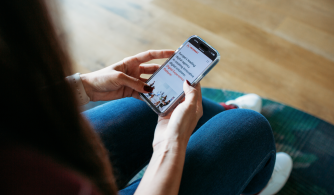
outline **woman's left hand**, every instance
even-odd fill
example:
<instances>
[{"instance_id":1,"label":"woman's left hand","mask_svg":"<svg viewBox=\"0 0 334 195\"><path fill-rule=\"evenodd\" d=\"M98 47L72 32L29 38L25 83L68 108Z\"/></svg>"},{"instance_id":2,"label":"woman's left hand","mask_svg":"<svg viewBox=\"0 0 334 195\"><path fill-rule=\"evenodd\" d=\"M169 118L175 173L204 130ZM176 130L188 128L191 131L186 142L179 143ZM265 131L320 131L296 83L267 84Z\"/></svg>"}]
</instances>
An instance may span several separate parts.
<instances>
[{"instance_id":1,"label":"woman's left hand","mask_svg":"<svg viewBox=\"0 0 334 195\"><path fill-rule=\"evenodd\" d=\"M139 99L139 93L147 93L152 91L152 88L145 84L146 79L140 78L140 74L152 74L161 66L156 64L141 64L149 61L153 59L157 59L168 58L174 54L174 50L150 50L145 52L140 53L134 56L128 57L119 62L97 71L85 74L81 74L80 76L86 92L89 97L91 101L104 101L118 99L126 97L133 97Z\"/></svg>"}]
</instances>

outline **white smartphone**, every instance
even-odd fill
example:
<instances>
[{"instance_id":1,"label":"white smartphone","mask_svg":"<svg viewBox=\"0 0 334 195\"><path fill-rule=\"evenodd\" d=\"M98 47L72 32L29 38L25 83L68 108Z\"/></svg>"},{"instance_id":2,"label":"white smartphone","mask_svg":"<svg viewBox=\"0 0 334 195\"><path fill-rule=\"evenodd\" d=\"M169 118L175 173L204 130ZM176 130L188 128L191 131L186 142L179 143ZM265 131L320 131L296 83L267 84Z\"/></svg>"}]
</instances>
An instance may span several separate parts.
<instances>
[{"instance_id":1,"label":"white smartphone","mask_svg":"<svg viewBox=\"0 0 334 195\"><path fill-rule=\"evenodd\" d=\"M186 79L194 86L219 62L220 58L219 52L195 34L187 39L163 65L150 77L146 83L154 88L152 92L147 94L141 93L140 96L153 110L156 113L160 116L165 116L184 98L183 84Z\"/></svg>"}]
</instances>

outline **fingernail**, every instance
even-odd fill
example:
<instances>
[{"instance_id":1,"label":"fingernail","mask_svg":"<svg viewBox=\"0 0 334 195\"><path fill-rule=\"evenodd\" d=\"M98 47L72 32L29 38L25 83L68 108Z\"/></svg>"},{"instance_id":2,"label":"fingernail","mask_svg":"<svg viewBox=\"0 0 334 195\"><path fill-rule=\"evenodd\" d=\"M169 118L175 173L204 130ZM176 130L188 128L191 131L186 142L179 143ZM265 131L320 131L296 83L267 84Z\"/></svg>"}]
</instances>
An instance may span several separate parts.
<instances>
[{"instance_id":1,"label":"fingernail","mask_svg":"<svg viewBox=\"0 0 334 195\"><path fill-rule=\"evenodd\" d=\"M148 92L152 92L153 91L153 87L151 87L147 85L145 85L144 88L145 91Z\"/></svg>"},{"instance_id":2,"label":"fingernail","mask_svg":"<svg viewBox=\"0 0 334 195\"><path fill-rule=\"evenodd\" d=\"M191 86L191 84L187 79L186 81L189 86Z\"/></svg>"}]
</instances>

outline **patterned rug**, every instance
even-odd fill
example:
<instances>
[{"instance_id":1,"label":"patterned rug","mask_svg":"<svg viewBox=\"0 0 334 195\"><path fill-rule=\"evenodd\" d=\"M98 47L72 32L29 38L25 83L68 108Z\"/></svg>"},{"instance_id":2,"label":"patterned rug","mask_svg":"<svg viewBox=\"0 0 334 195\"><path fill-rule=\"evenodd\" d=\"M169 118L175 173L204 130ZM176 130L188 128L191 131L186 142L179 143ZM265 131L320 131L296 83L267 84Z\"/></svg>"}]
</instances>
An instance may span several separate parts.
<instances>
[{"instance_id":1,"label":"patterned rug","mask_svg":"<svg viewBox=\"0 0 334 195\"><path fill-rule=\"evenodd\" d=\"M334 126L320 119L286 105L263 98L263 105L261 113L267 118L271 125L273 130L277 149L277 152L287 152L292 158L294 163L292 173L286 184L278 194L283 195L289 194L307 195L305 194L316 195L334 195ZM202 95L216 102L225 102L243 95L243 93L225 90L208 88L202 88ZM98 102L96 103L91 103L85 106L85 110L105 102ZM142 177L144 170L141 170L132 181Z\"/></svg>"}]
</instances>

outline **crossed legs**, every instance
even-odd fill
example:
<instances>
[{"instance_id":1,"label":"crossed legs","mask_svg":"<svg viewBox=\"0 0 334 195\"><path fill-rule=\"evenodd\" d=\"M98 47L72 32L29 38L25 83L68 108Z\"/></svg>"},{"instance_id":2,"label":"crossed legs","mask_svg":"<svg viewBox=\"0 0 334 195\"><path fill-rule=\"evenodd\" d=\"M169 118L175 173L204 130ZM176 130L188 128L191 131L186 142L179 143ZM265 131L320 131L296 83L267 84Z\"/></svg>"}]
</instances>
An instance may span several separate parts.
<instances>
[{"instance_id":1,"label":"crossed legs","mask_svg":"<svg viewBox=\"0 0 334 195\"><path fill-rule=\"evenodd\" d=\"M271 129L267 120L260 114L251 110L239 109L224 111L223 107L203 97L203 115L189 141L179 194L254 194L264 188L270 178L275 162L275 145ZM112 101L83 113L100 136L105 146L109 151L116 181L121 194L133 194L138 185L140 180L125 188L130 179L148 163L153 152L152 145L155 127L157 122L157 116L144 102L131 98Z\"/></svg>"}]
</instances>

